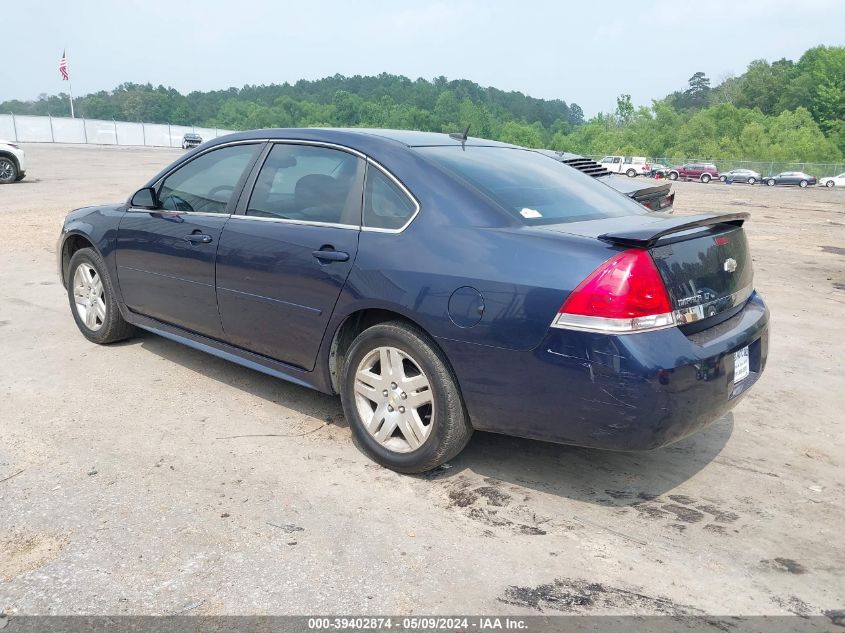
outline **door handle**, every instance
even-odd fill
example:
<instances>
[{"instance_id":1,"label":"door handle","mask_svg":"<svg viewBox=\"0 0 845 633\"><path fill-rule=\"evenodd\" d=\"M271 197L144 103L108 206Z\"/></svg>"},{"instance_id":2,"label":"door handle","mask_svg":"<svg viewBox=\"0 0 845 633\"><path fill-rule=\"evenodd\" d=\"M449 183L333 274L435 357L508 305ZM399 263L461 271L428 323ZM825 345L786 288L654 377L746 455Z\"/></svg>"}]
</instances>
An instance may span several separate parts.
<instances>
[{"instance_id":1,"label":"door handle","mask_svg":"<svg viewBox=\"0 0 845 633\"><path fill-rule=\"evenodd\" d=\"M192 244L207 244L212 242L212 238L210 235L199 233L194 233L184 237L185 240Z\"/></svg>"},{"instance_id":2,"label":"door handle","mask_svg":"<svg viewBox=\"0 0 845 633\"><path fill-rule=\"evenodd\" d=\"M326 249L325 250L321 249L321 250L312 251L312 255L323 263L334 262L343 262L349 260L349 254L345 252Z\"/></svg>"}]
</instances>

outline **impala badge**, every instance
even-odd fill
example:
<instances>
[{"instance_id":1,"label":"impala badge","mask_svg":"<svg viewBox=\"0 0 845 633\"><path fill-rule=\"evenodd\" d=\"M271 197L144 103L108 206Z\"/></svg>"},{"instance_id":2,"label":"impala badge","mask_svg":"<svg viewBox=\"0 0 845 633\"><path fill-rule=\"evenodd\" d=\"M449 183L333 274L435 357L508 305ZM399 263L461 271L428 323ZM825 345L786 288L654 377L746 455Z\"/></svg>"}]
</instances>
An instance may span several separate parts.
<instances>
[{"instance_id":1,"label":"impala badge","mask_svg":"<svg viewBox=\"0 0 845 633\"><path fill-rule=\"evenodd\" d=\"M732 258L729 258L724 261L723 268L725 272L732 273L737 269L737 264L736 260Z\"/></svg>"}]
</instances>

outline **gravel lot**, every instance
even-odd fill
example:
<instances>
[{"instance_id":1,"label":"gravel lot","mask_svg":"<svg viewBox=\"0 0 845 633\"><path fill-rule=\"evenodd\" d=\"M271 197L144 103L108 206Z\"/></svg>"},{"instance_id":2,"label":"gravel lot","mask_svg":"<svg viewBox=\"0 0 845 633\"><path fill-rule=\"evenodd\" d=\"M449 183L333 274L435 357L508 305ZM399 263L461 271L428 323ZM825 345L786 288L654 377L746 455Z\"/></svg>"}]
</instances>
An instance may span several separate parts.
<instances>
[{"instance_id":1,"label":"gravel lot","mask_svg":"<svg viewBox=\"0 0 845 633\"><path fill-rule=\"evenodd\" d=\"M747 229L754 256L757 286L774 313L768 372L732 414L671 448L644 454L609 453L477 433L464 453L446 468L424 477L401 476L372 464L354 448L337 399L282 382L149 334L111 347L95 347L78 334L56 274L54 250L60 219L72 207L124 199L156 171L182 153L174 150L29 145L27 180L0 188L0 213L5 235L0 264L0 608L11 614L547 613L812 614L845 607L843 384L845 345L845 191L678 182L676 211L747 210L753 215Z\"/></svg>"}]
</instances>

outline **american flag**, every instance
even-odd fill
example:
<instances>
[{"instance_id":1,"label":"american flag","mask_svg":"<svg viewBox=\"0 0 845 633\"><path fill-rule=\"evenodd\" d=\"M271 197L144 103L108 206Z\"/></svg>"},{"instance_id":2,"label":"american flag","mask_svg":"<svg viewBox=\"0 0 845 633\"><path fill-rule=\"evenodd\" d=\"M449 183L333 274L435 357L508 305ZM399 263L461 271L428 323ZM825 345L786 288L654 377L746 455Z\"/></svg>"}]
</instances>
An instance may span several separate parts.
<instances>
[{"instance_id":1,"label":"american flag","mask_svg":"<svg viewBox=\"0 0 845 633\"><path fill-rule=\"evenodd\" d=\"M59 70L63 80L69 80L68 68L66 56L66 52L64 50L63 54L59 64Z\"/></svg>"}]
</instances>

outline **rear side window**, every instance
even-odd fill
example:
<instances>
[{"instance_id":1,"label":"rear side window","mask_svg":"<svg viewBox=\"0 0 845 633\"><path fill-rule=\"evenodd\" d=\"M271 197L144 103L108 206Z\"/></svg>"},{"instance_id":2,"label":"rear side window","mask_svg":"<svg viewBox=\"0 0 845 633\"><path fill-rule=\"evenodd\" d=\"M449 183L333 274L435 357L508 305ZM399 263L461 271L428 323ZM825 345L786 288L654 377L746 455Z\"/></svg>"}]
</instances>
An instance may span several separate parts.
<instances>
[{"instance_id":1,"label":"rear side window","mask_svg":"<svg viewBox=\"0 0 845 633\"><path fill-rule=\"evenodd\" d=\"M247 166L251 164L259 150L260 144L245 144L225 147L203 154L170 174L163 182L158 193L161 208L174 211L216 213L225 213L228 205Z\"/></svg>"},{"instance_id":2,"label":"rear side window","mask_svg":"<svg viewBox=\"0 0 845 633\"><path fill-rule=\"evenodd\" d=\"M401 188L379 169L369 165L367 172L364 200L363 225L370 228L389 229L400 229L409 221L416 211L416 205Z\"/></svg>"},{"instance_id":3,"label":"rear side window","mask_svg":"<svg viewBox=\"0 0 845 633\"><path fill-rule=\"evenodd\" d=\"M289 220L360 226L363 186L364 160L352 154L332 148L298 144L276 144L267 157L258 175L249 202L246 215Z\"/></svg>"},{"instance_id":4,"label":"rear side window","mask_svg":"<svg viewBox=\"0 0 845 633\"><path fill-rule=\"evenodd\" d=\"M579 171L554 159L534 151L499 147L459 146L417 147L418 152L442 168L485 194L510 214L526 224L548 224L644 214L648 210L610 187Z\"/></svg>"}]
</instances>

